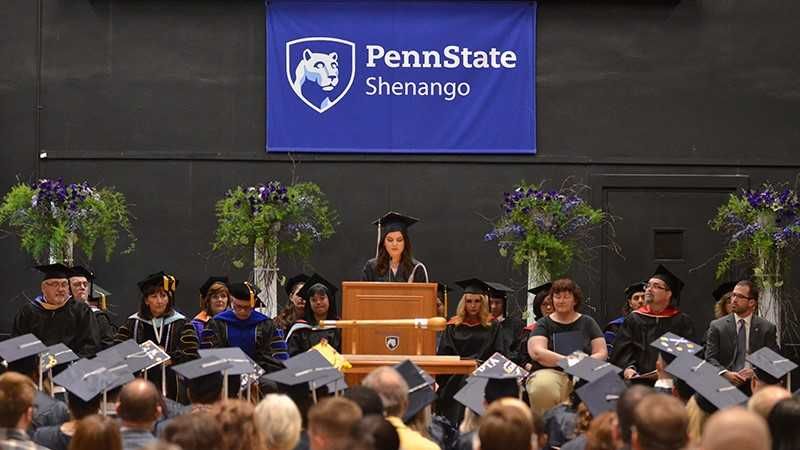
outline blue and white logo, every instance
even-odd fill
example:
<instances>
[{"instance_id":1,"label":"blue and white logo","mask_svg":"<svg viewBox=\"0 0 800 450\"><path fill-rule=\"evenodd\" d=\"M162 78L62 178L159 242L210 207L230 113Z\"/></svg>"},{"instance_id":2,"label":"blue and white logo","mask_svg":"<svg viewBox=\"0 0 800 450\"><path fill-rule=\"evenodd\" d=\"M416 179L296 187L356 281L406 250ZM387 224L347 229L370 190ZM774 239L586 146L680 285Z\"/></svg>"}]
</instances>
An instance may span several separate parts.
<instances>
[{"instance_id":1,"label":"blue and white logo","mask_svg":"<svg viewBox=\"0 0 800 450\"><path fill-rule=\"evenodd\" d=\"M307 105L317 112L322 113L328 110L341 100L349 92L355 77L355 56L356 52L355 43L337 38L327 37L307 37L286 42L286 72L288 81L295 94Z\"/></svg>"}]
</instances>

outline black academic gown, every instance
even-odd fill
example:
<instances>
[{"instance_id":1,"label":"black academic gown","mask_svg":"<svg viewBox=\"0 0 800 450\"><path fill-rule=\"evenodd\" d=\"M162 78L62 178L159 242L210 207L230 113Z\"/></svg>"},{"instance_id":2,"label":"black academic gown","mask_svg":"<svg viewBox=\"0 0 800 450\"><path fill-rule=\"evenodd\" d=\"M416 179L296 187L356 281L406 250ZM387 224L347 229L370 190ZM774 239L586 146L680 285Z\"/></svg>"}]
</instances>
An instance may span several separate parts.
<instances>
[{"instance_id":1,"label":"black academic gown","mask_svg":"<svg viewBox=\"0 0 800 450\"><path fill-rule=\"evenodd\" d=\"M417 267L416 270L406 271L402 266L398 268L397 274L389 270L385 274L381 275L376 271L377 261L377 257L367 261L363 269L362 277L361 281L378 282L408 282L413 271L413 282L419 282L423 283L427 282L431 278L426 278L426 267L419 261L412 259L413 265Z\"/></svg>"},{"instance_id":2,"label":"black academic gown","mask_svg":"<svg viewBox=\"0 0 800 450\"><path fill-rule=\"evenodd\" d=\"M114 338L118 329L109 316L108 312L94 306L90 306L90 308L94 314L98 328L100 350L103 350L114 345Z\"/></svg>"},{"instance_id":3,"label":"black academic gown","mask_svg":"<svg viewBox=\"0 0 800 450\"><path fill-rule=\"evenodd\" d=\"M20 307L14 320L12 330L12 337L32 333L47 346L64 343L78 355L85 358L93 357L97 351L99 346L98 325L93 313L87 305L71 298L61 307L55 310L47 310L41 305L42 297L37 297L34 301L26 303Z\"/></svg>"},{"instance_id":4,"label":"black academic gown","mask_svg":"<svg viewBox=\"0 0 800 450\"><path fill-rule=\"evenodd\" d=\"M323 338L327 339L328 343L339 352L341 353L341 329L311 330L307 328L299 327L294 325L308 323L302 320L295 323L289 331L293 330L287 341L288 352L290 356L294 356L300 353L307 351L311 348L319 343Z\"/></svg>"},{"instance_id":5,"label":"black academic gown","mask_svg":"<svg viewBox=\"0 0 800 450\"><path fill-rule=\"evenodd\" d=\"M485 327L480 324L472 325L463 324L457 325L450 321L442 335L437 355L454 355L470 359L475 359L481 362L487 359L496 352L500 350L500 326L496 321L492 321L490 327ZM464 386L466 378L464 375L437 375L436 381L440 387L437 393L437 409L439 413L455 424L460 423L463 416L464 407L452 398Z\"/></svg>"},{"instance_id":6,"label":"black academic gown","mask_svg":"<svg viewBox=\"0 0 800 450\"><path fill-rule=\"evenodd\" d=\"M691 319L676 308L671 306L659 313L652 313L647 305L627 315L619 329L613 345L614 350L609 361L622 369L632 367L640 374L651 372L656 369L656 362L660 351L649 344L664 334L670 332L690 340L695 340L694 329Z\"/></svg>"},{"instance_id":7,"label":"black academic gown","mask_svg":"<svg viewBox=\"0 0 800 450\"><path fill-rule=\"evenodd\" d=\"M524 326L523 322L519 319L515 317L507 317L499 323L499 351L510 360L515 361L519 360L520 343Z\"/></svg>"}]
</instances>

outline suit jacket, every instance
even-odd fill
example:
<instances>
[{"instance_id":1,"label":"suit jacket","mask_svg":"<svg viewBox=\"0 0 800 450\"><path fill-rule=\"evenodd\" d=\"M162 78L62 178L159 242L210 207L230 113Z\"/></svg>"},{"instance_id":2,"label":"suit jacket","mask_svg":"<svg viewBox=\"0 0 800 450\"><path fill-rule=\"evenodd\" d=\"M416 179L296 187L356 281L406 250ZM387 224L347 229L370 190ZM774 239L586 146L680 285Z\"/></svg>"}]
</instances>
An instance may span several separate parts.
<instances>
[{"instance_id":1,"label":"suit jacket","mask_svg":"<svg viewBox=\"0 0 800 450\"><path fill-rule=\"evenodd\" d=\"M710 323L705 350L705 359L720 368L730 370L733 365L736 356L737 326L734 313L728 315L715 320ZM777 342L777 329L775 325L761 317L753 315L751 319L749 338L749 353L752 353L764 347L768 347L776 352L780 351Z\"/></svg>"}]
</instances>

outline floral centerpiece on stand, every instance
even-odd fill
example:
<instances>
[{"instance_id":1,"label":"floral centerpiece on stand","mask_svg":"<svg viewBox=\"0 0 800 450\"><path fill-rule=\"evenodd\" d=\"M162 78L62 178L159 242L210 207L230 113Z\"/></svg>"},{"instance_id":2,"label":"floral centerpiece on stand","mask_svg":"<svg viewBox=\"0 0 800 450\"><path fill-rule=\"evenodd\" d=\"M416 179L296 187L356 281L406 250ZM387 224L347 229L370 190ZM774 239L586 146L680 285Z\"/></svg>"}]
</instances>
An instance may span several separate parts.
<instances>
[{"instance_id":1,"label":"floral centerpiece on stand","mask_svg":"<svg viewBox=\"0 0 800 450\"><path fill-rule=\"evenodd\" d=\"M136 240L131 231L131 218L124 195L111 188L102 188L91 186L86 182L65 184L61 179L42 179L34 184L18 183L6 194L0 207L0 224L20 236L22 249L39 262L46 260L73 265L75 244L90 259L98 241L102 241L105 248L105 257L108 261L115 250L120 232L125 232L130 240L130 244L123 253L132 252Z\"/></svg>"},{"instance_id":2,"label":"floral centerpiece on stand","mask_svg":"<svg viewBox=\"0 0 800 450\"><path fill-rule=\"evenodd\" d=\"M566 186L557 191L543 189L541 184L528 184L522 181L510 192L506 192L501 206L503 213L494 224L494 228L483 237L487 241L496 241L501 256L511 256L513 263L519 266L528 264L528 289L532 288L549 281L551 277L566 273L577 254L583 250L592 230L610 220L610 216L601 210L593 208L579 196L585 188L580 186ZM534 295L528 294L527 317L528 323L534 321L532 307Z\"/></svg>"},{"instance_id":3,"label":"floral centerpiece on stand","mask_svg":"<svg viewBox=\"0 0 800 450\"><path fill-rule=\"evenodd\" d=\"M721 280L737 263L752 266L755 281L762 290L762 294L759 299L759 311L761 315L778 326L779 338L787 313L791 312L791 303L783 299L784 278L788 275L789 259L800 243L800 202L796 191L790 189L786 186L777 186L767 183L757 190L744 190L730 195L727 204L720 207L715 218L709 222L712 230L721 232L727 236L727 242L723 256L717 267L717 278Z\"/></svg>"},{"instance_id":4,"label":"floral centerpiece on stand","mask_svg":"<svg viewBox=\"0 0 800 450\"><path fill-rule=\"evenodd\" d=\"M259 296L264 304L268 315L275 317L277 305L277 258L279 254L307 259L317 243L333 235L337 217L319 186L309 182L294 184L287 187L276 180L248 187L239 186L227 192L224 198L216 203L217 226L215 239L212 245L213 250L227 253L234 267L240 268L252 261L254 282L262 291Z\"/></svg>"}]
</instances>

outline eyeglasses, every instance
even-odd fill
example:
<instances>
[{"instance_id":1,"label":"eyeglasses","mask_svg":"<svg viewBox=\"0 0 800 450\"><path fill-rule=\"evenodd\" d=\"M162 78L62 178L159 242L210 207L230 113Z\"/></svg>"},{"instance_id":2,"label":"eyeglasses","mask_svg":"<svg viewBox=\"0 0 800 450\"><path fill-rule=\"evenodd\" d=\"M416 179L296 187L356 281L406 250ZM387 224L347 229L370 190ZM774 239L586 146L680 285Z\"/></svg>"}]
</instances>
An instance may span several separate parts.
<instances>
[{"instance_id":1,"label":"eyeglasses","mask_svg":"<svg viewBox=\"0 0 800 450\"><path fill-rule=\"evenodd\" d=\"M253 309L253 307L248 304L244 305L240 305L235 303L231 303L233 304L231 305L234 310L245 311Z\"/></svg>"},{"instance_id":2,"label":"eyeglasses","mask_svg":"<svg viewBox=\"0 0 800 450\"><path fill-rule=\"evenodd\" d=\"M89 285L89 283L85 281L79 281L75 282L71 282L71 285L77 287L88 287Z\"/></svg>"},{"instance_id":3,"label":"eyeglasses","mask_svg":"<svg viewBox=\"0 0 800 450\"><path fill-rule=\"evenodd\" d=\"M66 289L69 288L69 283L66 281L58 282L60 281L50 281L43 283L47 286L53 288L62 288Z\"/></svg>"},{"instance_id":4,"label":"eyeglasses","mask_svg":"<svg viewBox=\"0 0 800 450\"><path fill-rule=\"evenodd\" d=\"M666 286L664 286L657 284L649 283L645 285L645 289L650 288L650 289L663 290L668 290L670 289Z\"/></svg>"},{"instance_id":5,"label":"eyeglasses","mask_svg":"<svg viewBox=\"0 0 800 450\"><path fill-rule=\"evenodd\" d=\"M742 294L737 293L733 292L735 293L731 293L731 298L734 299L741 299L748 300L753 299L753 297L749 297Z\"/></svg>"}]
</instances>

